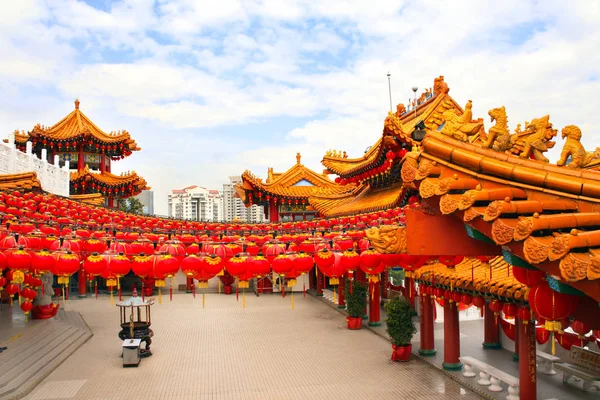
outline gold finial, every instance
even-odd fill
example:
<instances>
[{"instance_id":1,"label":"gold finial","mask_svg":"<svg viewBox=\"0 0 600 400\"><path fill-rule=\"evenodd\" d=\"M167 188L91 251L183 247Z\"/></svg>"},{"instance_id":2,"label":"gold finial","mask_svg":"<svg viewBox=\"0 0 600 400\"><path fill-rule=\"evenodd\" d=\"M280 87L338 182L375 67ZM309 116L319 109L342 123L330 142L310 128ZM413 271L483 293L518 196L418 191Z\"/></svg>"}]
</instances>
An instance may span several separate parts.
<instances>
[{"instance_id":1,"label":"gold finial","mask_svg":"<svg viewBox=\"0 0 600 400\"><path fill-rule=\"evenodd\" d=\"M301 155L298 151L296 155L297 164L300 164L301 159Z\"/></svg>"},{"instance_id":2,"label":"gold finial","mask_svg":"<svg viewBox=\"0 0 600 400\"><path fill-rule=\"evenodd\" d=\"M75 105L75 109L79 109L80 102L79 99L75 99L74 103Z\"/></svg>"}]
</instances>

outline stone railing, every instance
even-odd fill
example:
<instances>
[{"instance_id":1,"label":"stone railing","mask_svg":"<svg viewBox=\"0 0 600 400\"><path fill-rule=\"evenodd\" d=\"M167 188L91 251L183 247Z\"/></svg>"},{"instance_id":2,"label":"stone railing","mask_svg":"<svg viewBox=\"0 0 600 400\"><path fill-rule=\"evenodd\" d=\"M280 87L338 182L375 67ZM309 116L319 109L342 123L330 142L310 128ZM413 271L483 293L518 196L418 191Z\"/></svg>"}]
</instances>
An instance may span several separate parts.
<instances>
[{"instance_id":1,"label":"stone railing","mask_svg":"<svg viewBox=\"0 0 600 400\"><path fill-rule=\"evenodd\" d=\"M70 180L69 161L66 161L63 169L59 165L59 155L54 156L53 164L47 163L47 150L43 149L41 153L41 159L32 153L32 143L27 141L26 148L26 153L22 152L15 147L15 135L11 133L8 139L8 143L0 142L0 174L12 174L28 172L36 172L38 178L44 191L58 195L68 197L69 195Z\"/></svg>"}]
</instances>

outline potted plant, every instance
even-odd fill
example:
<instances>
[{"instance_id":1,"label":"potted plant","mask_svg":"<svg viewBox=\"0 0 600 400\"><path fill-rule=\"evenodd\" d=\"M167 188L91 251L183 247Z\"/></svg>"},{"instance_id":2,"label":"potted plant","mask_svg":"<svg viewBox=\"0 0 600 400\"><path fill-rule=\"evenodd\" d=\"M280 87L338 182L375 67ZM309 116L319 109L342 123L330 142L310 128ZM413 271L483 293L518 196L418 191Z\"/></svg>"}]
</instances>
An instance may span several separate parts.
<instances>
[{"instance_id":1,"label":"potted plant","mask_svg":"<svg viewBox=\"0 0 600 400\"><path fill-rule=\"evenodd\" d=\"M412 319L417 313L410 307L410 303L403 297L399 297L392 300L386 304L385 308L387 316L386 320L387 332L391 338L393 351L392 358L393 361L409 361L412 351L412 346L411 342L412 338L417 331L415 327Z\"/></svg>"},{"instance_id":2,"label":"potted plant","mask_svg":"<svg viewBox=\"0 0 600 400\"><path fill-rule=\"evenodd\" d=\"M347 279L345 285L345 298L346 308L348 316L346 317L348 329L355 330L360 329L366 304L366 296L367 288L364 283Z\"/></svg>"},{"instance_id":3,"label":"potted plant","mask_svg":"<svg viewBox=\"0 0 600 400\"><path fill-rule=\"evenodd\" d=\"M224 293L227 294L231 294L232 292L232 284L233 284L235 280L231 274L227 271L225 270L223 274L219 278L223 284L224 286Z\"/></svg>"}]
</instances>

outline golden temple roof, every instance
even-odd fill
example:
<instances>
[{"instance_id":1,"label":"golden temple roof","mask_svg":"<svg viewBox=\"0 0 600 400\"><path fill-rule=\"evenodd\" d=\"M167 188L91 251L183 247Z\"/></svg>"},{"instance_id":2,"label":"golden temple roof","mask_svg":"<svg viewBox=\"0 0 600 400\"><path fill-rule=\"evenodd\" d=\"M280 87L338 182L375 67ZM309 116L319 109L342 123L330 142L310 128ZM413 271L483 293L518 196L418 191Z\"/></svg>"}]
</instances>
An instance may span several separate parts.
<instances>
[{"instance_id":1,"label":"golden temple roof","mask_svg":"<svg viewBox=\"0 0 600 400\"><path fill-rule=\"evenodd\" d=\"M265 182L247 170L242 175L242 183L236 185L236 192L244 199L245 194L241 192L256 190L257 189L275 196L294 198L307 198L320 189L326 189L334 193L341 193L349 190L353 187L342 186L334 182L325 174L320 174L315 172L301 164L300 154L298 152L296 164L285 172L281 173L275 173L271 167L268 171L268 177Z\"/></svg>"},{"instance_id":2,"label":"golden temple roof","mask_svg":"<svg viewBox=\"0 0 600 400\"><path fill-rule=\"evenodd\" d=\"M395 207L401 202L403 194L402 184L381 188L373 188L366 184L362 184L350 192L337 194L331 193L318 192L312 195L309 199L309 203L324 217L333 217L351 215L382 210Z\"/></svg>"},{"instance_id":3,"label":"golden temple roof","mask_svg":"<svg viewBox=\"0 0 600 400\"><path fill-rule=\"evenodd\" d=\"M384 123L383 134L363 156L356 158L347 158L344 151L330 151L322 158L322 164L330 171L344 177L351 176L366 171L373 165L382 160L388 150L398 151L399 147L397 139L401 142L407 144L409 150L415 143L411 137L411 133L419 122L423 121L427 129L436 130L444 122L443 113L448 110L452 110L458 115L462 115L465 110L448 94L449 90L442 77L438 77L434 82L435 87L433 91L434 95L412 110L404 112L404 105L398 105L399 110L394 114L390 113Z\"/></svg>"},{"instance_id":4,"label":"golden temple roof","mask_svg":"<svg viewBox=\"0 0 600 400\"><path fill-rule=\"evenodd\" d=\"M41 185L39 181L35 172L24 172L26 173L8 174L0 175L0 190L4 190L25 189L23 190L41 189Z\"/></svg>"},{"instance_id":5,"label":"golden temple roof","mask_svg":"<svg viewBox=\"0 0 600 400\"><path fill-rule=\"evenodd\" d=\"M404 184L418 189L424 203L436 205L442 214L455 216L462 219L464 223L500 245L509 249L512 254L596 299L600 301L600 205L600 173L580 168L563 167L497 151L447 136L437 132L428 132L422 143L422 150L406 157L402 166L401 175Z\"/></svg>"},{"instance_id":6,"label":"golden temple roof","mask_svg":"<svg viewBox=\"0 0 600 400\"><path fill-rule=\"evenodd\" d=\"M54 125L50 127L44 127L39 124L34 127L32 131L27 134L15 132L15 141L23 143L35 137L40 137L57 140L61 140L72 139L82 137L91 137L103 143L110 144L114 144L124 142L127 148L131 151L136 151L141 150L126 130L112 133L106 133L93 123L79 108L80 100L76 100L74 110Z\"/></svg>"},{"instance_id":7,"label":"golden temple roof","mask_svg":"<svg viewBox=\"0 0 600 400\"><path fill-rule=\"evenodd\" d=\"M69 198L72 200L92 205L99 206L104 204L105 198L101 193L91 193L89 194L71 195Z\"/></svg>"},{"instance_id":8,"label":"golden temple roof","mask_svg":"<svg viewBox=\"0 0 600 400\"><path fill-rule=\"evenodd\" d=\"M111 186L118 186L131 183L135 186L137 190L149 190L146 180L134 172L128 174L120 175L115 175L108 172L99 172L91 171L86 164L86 169L80 171L76 170L71 172L70 177L71 181L77 180L84 178L87 180L92 180Z\"/></svg>"},{"instance_id":9,"label":"golden temple roof","mask_svg":"<svg viewBox=\"0 0 600 400\"><path fill-rule=\"evenodd\" d=\"M448 267L442 264L437 263L424 266L413 272L416 279L427 282L431 284L437 284L454 288L472 291L490 293L490 294L523 301L527 301L529 288L521 283L513 276L510 265L501 257L496 257L487 263L483 263L476 259L467 258L454 267Z\"/></svg>"}]
</instances>

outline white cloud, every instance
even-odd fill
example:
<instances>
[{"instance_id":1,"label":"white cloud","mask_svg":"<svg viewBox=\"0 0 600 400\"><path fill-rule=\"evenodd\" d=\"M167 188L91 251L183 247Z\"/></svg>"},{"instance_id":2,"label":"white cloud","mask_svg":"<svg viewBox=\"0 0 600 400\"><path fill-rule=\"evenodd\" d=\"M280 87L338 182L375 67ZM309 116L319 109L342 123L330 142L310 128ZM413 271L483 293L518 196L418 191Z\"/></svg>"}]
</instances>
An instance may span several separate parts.
<instances>
[{"instance_id":1,"label":"white cloud","mask_svg":"<svg viewBox=\"0 0 600 400\"><path fill-rule=\"evenodd\" d=\"M114 166L116 171L135 169L156 189L157 212L166 213L166 191L191 183L218 188L227 178L248 168L263 177L269 165L283 171L295 162L295 152L301 151L303 163L316 170L322 169L319 162L327 148L345 150L354 158L378 138L389 106L386 73L392 72L393 103L405 102L412 95L411 86L431 87L435 76L444 75L454 98L461 103L473 99L475 117L486 117L488 109L505 104L510 126L549 113L556 128L577 123L584 132L583 142L589 149L600 145L596 130L600 123L597 95L600 89L600 55L598 51L600 2L581 2L566 8L562 2L494 1L421 2L328 0L323 2L260 0L248 1L222 0L216 8L191 0L117 0L101 11L80 1L7 1L0 11L0 87L12 100L0 114L0 121L6 133L15 128L28 129L35 123L51 124L67 113L73 97L82 97L82 109L105 130L127 128L145 150Z\"/></svg>"}]
</instances>

